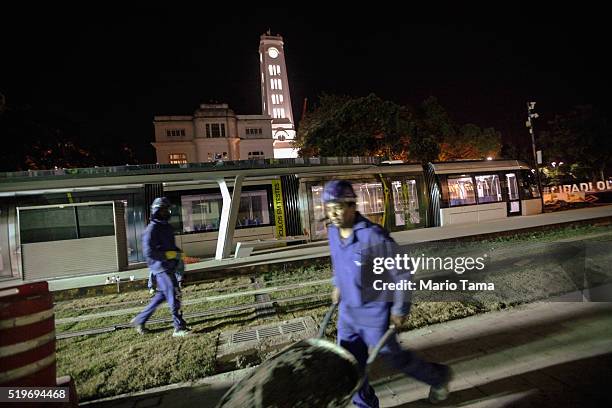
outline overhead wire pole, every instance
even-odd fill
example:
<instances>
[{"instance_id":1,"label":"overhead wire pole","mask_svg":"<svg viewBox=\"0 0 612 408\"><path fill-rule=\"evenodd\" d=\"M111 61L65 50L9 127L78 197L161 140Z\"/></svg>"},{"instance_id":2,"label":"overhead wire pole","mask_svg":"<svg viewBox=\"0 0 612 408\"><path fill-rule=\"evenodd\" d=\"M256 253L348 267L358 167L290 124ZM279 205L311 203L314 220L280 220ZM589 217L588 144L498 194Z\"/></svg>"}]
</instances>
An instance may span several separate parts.
<instances>
[{"instance_id":1,"label":"overhead wire pole","mask_svg":"<svg viewBox=\"0 0 612 408\"><path fill-rule=\"evenodd\" d=\"M540 194L541 203L542 207L542 212L544 212L543 190L540 175L540 169L538 160L537 156L535 140L535 133L532 119L536 119L540 116L534 111L536 102L528 102L527 104L528 116L526 126L529 130L531 136L532 148L533 155L536 172L536 178Z\"/></svg>"}]
</instances>

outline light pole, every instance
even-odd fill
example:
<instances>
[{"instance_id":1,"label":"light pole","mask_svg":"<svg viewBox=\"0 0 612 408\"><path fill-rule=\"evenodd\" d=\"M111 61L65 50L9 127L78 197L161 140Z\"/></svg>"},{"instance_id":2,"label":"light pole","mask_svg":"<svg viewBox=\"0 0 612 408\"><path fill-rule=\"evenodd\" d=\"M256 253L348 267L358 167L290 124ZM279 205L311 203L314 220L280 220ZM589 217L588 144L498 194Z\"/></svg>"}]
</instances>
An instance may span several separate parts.
<instances>
[{"instance_id":1,"label":"light pole","mask_svg":"<svg viewBox=\"0 0 612 408\"><path fill-rule=\"evenodd\" d=\"M529 130L531 137L532 145L532 149L534 160L536 172L536 178L538 185L542 206L542 212L544 212L544 208L543 193L541 181L540 176L540 170L536 151L535 138L535 133L533 123L533 119L536 119L540 116L534 111L536 102L528 102L527 104L528 116L526 126Z\"/></svg>"}]
</instances>

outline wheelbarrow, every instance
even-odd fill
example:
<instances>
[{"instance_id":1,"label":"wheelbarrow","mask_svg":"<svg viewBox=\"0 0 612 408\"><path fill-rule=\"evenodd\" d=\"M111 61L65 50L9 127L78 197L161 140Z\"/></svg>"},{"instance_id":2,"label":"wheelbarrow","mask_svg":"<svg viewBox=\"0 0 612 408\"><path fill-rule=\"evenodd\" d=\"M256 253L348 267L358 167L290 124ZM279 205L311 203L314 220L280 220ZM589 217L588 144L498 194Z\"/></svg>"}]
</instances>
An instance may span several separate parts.
<instances>
[{"instance_id":1,"label":"wheelbarrow","mask_svg":"<svg viewBox=\"0 0 612 408\"><path fill-rule=\"evenodd\" d=\"M219 402L216 408L259 408L276 407L280 408L299 407L344 407L350 400L352 396L362 385L368 373L368 369L382 347L395 332L395 328L392 324L370 353L365 370L361 368L353 355L342 347L324 338L325 331L337 306L333 304L327 312L323 320L317 337L299 341L281 351L263 363L256 369L229 389Z\"/></svg>"}]
</instances>

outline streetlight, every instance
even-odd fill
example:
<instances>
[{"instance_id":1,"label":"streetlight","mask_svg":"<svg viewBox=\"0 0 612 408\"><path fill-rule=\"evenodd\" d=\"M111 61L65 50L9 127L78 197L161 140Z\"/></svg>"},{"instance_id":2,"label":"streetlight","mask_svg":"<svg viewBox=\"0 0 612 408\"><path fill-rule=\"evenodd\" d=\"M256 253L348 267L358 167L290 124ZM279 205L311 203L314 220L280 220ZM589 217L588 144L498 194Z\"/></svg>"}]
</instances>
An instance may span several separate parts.
<instances>
[{"instance_id":1,"label":"streetlight","mask_svg":"<svg viewBox=\"0 0 612 408\"><path fill-rule=\"evenodd\" d=\"M536 173L537 181L540 192L540 196L542 204L542 211L544 211L544 206L542 190L542 186L540 178L540 174L539 163L536 151L535 138L535 133L533 124L533 120L538 118L540 116L534 111L536 102L528 102L527 104L528 116L526 126L529 130L531 136L532 146L533 155L536 169Z\"/></svg>"}]
</instances>

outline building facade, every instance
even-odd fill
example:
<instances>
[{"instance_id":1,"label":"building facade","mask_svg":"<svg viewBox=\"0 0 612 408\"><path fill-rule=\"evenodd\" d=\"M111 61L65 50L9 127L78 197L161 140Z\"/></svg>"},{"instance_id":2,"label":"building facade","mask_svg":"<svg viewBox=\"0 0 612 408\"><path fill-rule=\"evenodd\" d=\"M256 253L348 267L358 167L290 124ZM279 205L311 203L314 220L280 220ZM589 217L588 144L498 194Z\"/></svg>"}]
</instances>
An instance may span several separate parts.
<instances>
[{"instance_id":1,"label":"building facade","mask_svg":"<svg viewBox=\"0 0 612 408\"><path fill-rule=\"evenodd\" d=\"M261 80L262 112L272 118L272 131L274 143L274 158L297 158L297 150L292 147L292 142L296 135L293 116L285 58L283 38L279 35L273 36L269 31L265 34L261 35L259 48Z\"/></svg>"},{"instance_id":2,"label":"building facade","mask_svg":"<svg viewBox=\"0 0 612 408\"><path fill-rule=\"evenodd\" d=\"M175 164L216 161L221 160L244 160L274 157L271 116L265 115L236 115L227 104L201 104L192 116L154 116L155 141L153 145L156 150L157 162L161 164Z\"/></svg>"}]
</instances>

